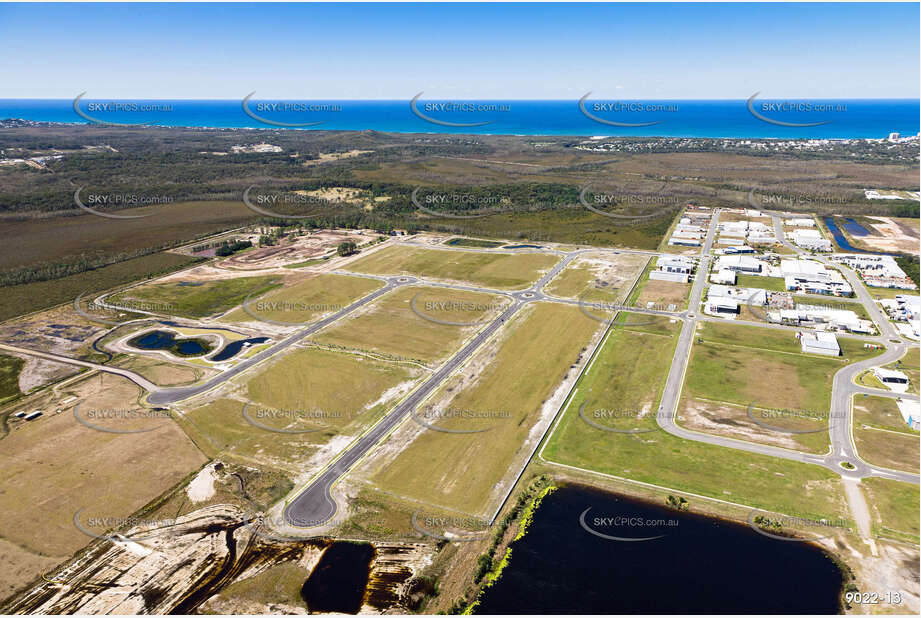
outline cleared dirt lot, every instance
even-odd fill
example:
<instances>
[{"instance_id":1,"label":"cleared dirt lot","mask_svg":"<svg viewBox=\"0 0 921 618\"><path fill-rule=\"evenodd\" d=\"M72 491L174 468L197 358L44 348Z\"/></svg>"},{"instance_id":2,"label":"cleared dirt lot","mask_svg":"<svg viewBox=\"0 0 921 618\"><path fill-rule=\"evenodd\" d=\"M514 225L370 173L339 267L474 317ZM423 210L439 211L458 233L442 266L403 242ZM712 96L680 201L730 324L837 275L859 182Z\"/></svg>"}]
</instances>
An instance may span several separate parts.
<instances>
[{"instance_id":1,"label":"cleared dirt lot","mask_svg":"<svg viewBox=\"0 0 921 618\"><path fill-rule=\"evenodd\" d=\"M0 508L5 516L0 521L0 562L14 566L0 574L0 590L10 590L37 576L49 563L49 557L57 561L89 543L93 539L74 527L73 517L82 508L88 516L104 518L125 518L200 467L206 459L170 418L136 419L113 415L113 411L140 410L136 403L140 390L126 379L106 374L97 374L61 389L58 407L42 406L46 414L34 421L16 423L0 442L0 466L5 471L0 486ZM73 405L81 405L81 415L99 426L114 430L151 429L142 433L107 433L81 424L73 415ZM93 418L93 412L110 411L110 418Z\"/></svg>"},{"instance_id":2,"label":"cleared dirt lot","mask_svg":"<svg viewBox=\"0 0 921 618\"><path fill-rule=\"evenodd\" d=\"M573 261L544 287L545 293L564 298L580 298L584 293L587 300L603 299L613 302L623 302L633 282L644 267L649 257L635 254L616 254L612 252L600 252L581 255Z\"/></svg>"}]
</instances>

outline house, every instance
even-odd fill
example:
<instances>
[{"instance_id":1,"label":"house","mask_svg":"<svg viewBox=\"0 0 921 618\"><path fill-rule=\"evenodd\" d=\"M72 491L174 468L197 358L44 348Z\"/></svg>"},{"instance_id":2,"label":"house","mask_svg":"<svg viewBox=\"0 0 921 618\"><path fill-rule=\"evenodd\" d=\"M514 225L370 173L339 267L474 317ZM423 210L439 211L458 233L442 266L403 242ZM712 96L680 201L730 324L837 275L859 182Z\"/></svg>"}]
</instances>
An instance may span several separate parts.
<instances>
[{"instance_id":1,"label":"house","mask_svg":"<svg viewBox=\"0 0 921 618\"><path fill-rule=\"evenodd\" d=\"M907 391L909 384L909 379L907 375L900 371L888 369L880 367L873 367L873 375L893 392L903 393Z\"/></svg>"},{"instance_id":2,"label":"house","mask_svg":"<svg viewBox=\"0 0 921 618\"><path fill-rule=\"evenodd\" d=\"M799 334L802 352L816 354L831 356L841 356L840 347L834 334L825 332L818 332L814 333L803 333Z\"/></svg>"}]
</instances>

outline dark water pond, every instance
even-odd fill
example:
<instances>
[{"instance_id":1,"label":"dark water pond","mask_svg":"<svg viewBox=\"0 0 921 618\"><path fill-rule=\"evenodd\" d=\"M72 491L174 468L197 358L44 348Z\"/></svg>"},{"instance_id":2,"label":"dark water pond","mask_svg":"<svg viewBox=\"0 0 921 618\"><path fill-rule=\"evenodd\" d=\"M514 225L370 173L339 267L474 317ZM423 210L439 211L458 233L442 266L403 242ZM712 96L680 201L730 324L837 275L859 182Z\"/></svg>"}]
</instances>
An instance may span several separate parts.
<instances>
[{"instance_id":1,"label":"dark water pond","mask_svg":"<svg viewBox=\"0 0 921 618\"><path fill-rule=\"evenodd\" d=\"M824 217L823 219L826 225L831 232L835 242L842 250L852 253L860 253L878 255L895 255L889 253L868 251L854 247L850 244L844 234L838 226L833 217ZM852 235L856 237L865 236L869 235L869 231L851 218L846 218L843 227Z\"/></svg>"},{"instance_id":2,"label":"dark water pond","mask_svg":"<svg viewBox=\"0 0 921 618\"><path fill-rule=\"evenodd\" d=\"M512 546L511 560L498 581L484 593L476 614L737 614L838 614L844 579L838 567L818 548L807 543L772 539L757 533L748 526L676 510L578 486L566 486L547 496L539 507L527 534Z\"/></svg>"},{"instance_id":3,"label":"dark water pond","mask_svg":"<svg viewBox=\"0 0 921 618\"><path fill-rule=\"evenodd\" d=\"M539 249L543 247L536 245L522 244L520 245L507 245L501 248L506 249L528 248L532 248Z\"/></svg>"},{"instance_id":4,"label":"dark water pond","mask_svg":"<svg viewBox=\"0 0 921 618\"><path fill-rule=\"evenodd\" d=\"M198 356L208 353L214 348L204 339L190 338L177 338L175 333L169 331L155 330L140 335L128 341L128 345L143 350L166 350L178 356Z\"/></svg>"},{"instance_id":5,"label":"dark water pond","mask_svg":"<svg viewBox=\"0 0 921 618\"><path fill-rule=\"evenodd\" d=\"M869 236L869 231L861 225L851 218L845 218L842 225L848 233L849 233L853 236Z\"/></svg>"},{"instance_id":6,"label":"dark water pond","mask_svg":"<svg viewBox=\"0 0 921 618\"><path fill-rule=\"evenodd\" d=\"M370 573L370 565L376 553L372 545L364 543L334 542L323 554L319 562L303 585L301 591L301 595L311 613L326 613L333 612L355 614L360 610Z\"/></svg>"},{"instance_id":7,"label":"dark water pond","mask_svg":"<svg viewBox=\"0 0 921 618\"><path fill-rule=\"evenodd\" d=\"M233 342L227 345L219 352L209 359L210 361L219 362L227 360L233 357L241 351L245 346L247 344L253 345L263 343L270 339L267 337L256 337Z\"/></svg>"}]
</instances>

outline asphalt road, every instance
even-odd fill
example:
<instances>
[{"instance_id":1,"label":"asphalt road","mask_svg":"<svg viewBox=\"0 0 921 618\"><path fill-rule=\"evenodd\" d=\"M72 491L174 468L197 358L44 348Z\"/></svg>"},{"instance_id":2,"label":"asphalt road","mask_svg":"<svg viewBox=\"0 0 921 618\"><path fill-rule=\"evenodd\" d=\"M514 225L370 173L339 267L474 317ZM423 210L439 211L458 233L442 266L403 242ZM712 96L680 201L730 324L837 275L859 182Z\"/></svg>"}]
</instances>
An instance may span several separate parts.
<instances>
[{"instance_id":1,"label":"asphalt road","mask_svg":"<svg viewBox=\"0 0 921 618\"><path fill-rule=\"evenodd\" d=\"M458 352L440 367L403 401L391 410L384 418L354 441L344 452L318 475L309 481L304 490L289 502L283 511L284 520L294 527L313 527L322 525L334 517L338 508L330 493L333 485L397 426L423 401L526 303L541 300L543 296L540 291L545 284L576 258L579 251L566 256L556 264L529 289L511 294L514 300L500 315L479 332Z\"/></svg>"},{"instance_id":2,"label":"asphalt road","mask_svg":"<svg viewBox=\"0 0 921 618\"><path fill-rule=\"evenodd\" d=\"M158 388L148 395L147 400L151 405L163 405L177 402L200 394L212 389L244 371L302 340L341 318L402 284L398 279L410 279L408 278L391 278L386 285L335 313L299 331L278 343L254 356L215 376L202 384L184 387L166 388Z\"/></svg>"}]
</instances>

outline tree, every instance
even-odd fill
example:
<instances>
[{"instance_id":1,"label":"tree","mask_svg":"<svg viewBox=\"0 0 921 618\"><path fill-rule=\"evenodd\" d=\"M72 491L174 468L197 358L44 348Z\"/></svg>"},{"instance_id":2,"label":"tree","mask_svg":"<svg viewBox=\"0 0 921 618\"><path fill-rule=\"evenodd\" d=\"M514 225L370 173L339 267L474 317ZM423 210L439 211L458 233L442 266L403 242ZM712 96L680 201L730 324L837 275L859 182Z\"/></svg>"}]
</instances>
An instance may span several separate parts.
<instances>
[{"instance_id":1,"label":"tree","mask_svg":"<svg viewBox=\"0 0 921 618\"><path fill-rule=\"evenodd\" d=\"M346 256L354 254L358 252L355 242L351 241L346 241L341 243L337 247L337 252L339 256Z\"/></svg>"}]
</instances>

